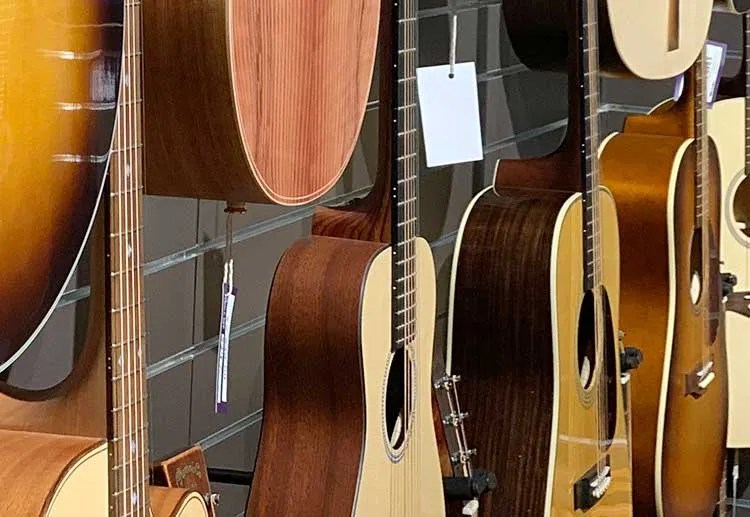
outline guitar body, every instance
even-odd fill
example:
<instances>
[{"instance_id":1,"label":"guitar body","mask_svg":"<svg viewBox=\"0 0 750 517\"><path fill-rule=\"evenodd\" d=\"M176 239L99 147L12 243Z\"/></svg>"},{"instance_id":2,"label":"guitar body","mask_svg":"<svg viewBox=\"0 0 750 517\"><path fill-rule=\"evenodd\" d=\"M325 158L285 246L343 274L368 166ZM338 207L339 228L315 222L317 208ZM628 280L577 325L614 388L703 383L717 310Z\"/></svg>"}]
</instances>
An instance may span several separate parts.
<instances>
[{"instance_id":1,"label":"guitar body","mask_svg":"<svg viewBox=\"0 0 750 517\"><path fill-rule=\"evenodd\" d=\"M341 515L372 516L393 515L436 517L445 515L438 450L432 421L431 384L435 302L435 273L429 246L422 238L417 241L418 334L418 366L414 380L416 399L410 430L400 451L393 451L386 436L384 392L391 359L390 306L391 248L382 244L338 238L316 237L296 242L283 256L276 272L269 301L265 354L264 422L253 483L247 509L248 515ZM283 495L279 494L279 480L287 480Z\"/></svg>"},{"instance_id":2,"label":"guitar body","mask_svg":"<svg viewBox=\"0 0 750 517\"><path fill-rule=\"evenodd\" d=\"M630 0L599 0L601 69L614 73L626 73L653 80L673 77L688 69L699 53L706 39L714 0L662 0L646 2L634 2ZM502 4L509 35L518 56L526 65L533 68L554 69L564 68L567 56L567 38L568 2L553 0L510 0Z\"/></svg>"},{"instance_id":3,"label":"guitar body","mask_svg":"<svg viewBox=\"0 0 750 517\"><path fill-rule=\"evenodd\" d=\"M691 150L692 140L677 136L662 136L676 130L657 129L660 120L652 116L633 120L626 133L612 135L601 152L603 182L612 192L618 207L622 256L621 329L626 333L626 341L642 349L645 360L633 374L632 391L634 505L635 515L710 516L718 499L723 468L726 431L727 389L726 359L719 324L711 325L712 345L705 344L702 315L691 299L691 276L697 259L691 251L695 237L695 153ZM698 399L687 394L686 378L706 354L711 354L714 362L715 379ZM711 185L711 241L715 246L719 230L719 174L715 148L710 145L709 178ZM710 287L708 292L711 315L719 313L718 254L712 251ZM649 135L636 132L649 117Z\"/></svg>"},{"instance_id":4,"label":"guitar body","mask_svg":"<svg viewBox=\"0 0 750 517\"><path fill-rule=\"evenodd\" d=\"M20 0L1 0L0 5L0 192L4 198L0 206L0 319L0 371L4 370L24 350L46 321L74 269L92 225L103 187L115 120L122 36L123 4L101 0L50 0L43 2Z\"/></svg>"},{"instance_id":5,"label":"guitar body","mask_svg":"<svg viewBox=\"0 0 750 517\"><path fill-rule=\"evenodd\" d=\"M108 487L108 449L105 441L88 438L19 431L0 430L0 455L7 460L0 474L0 482L3 487L3 514L18 517L101 517L109 514Z\"/></svg>"},{"instance_id":6,"label":"guitar body","mask_svg":"<svg viewBox=\"0 0 750 517\"><path fill-rule=\"evenodd\" d=\"M146 98L145 159L149 166L145 181L148 194L295 205L311 202L327 192L340 178L354 149L364 117L373 74L381 3L377 0L286 0L281 2L216 0L211 1L145 0L143 35L148 51L144 57ZM196 131L196 120L201 120L202 130Z\"/></svg>"},{"instance_id":7,"label":"guitar body","mask_svg":"<svg viewBox=\"0 0 750 517\"><path fill-rule=\"evenodd\" d=\"M197 492L185 489L169 488L151 486L149 489L150 493L150 509L152 517L209 517L205 501Z\"/></svg>"},{"instance_id":8,"label":"guitar body","mask_svg":"<svg viewBox=\"0 0 750 517\"><path fill-rule=\"evenodd\" d=\"M596 443L598 422L590 392L584 392L578 373L578 341L587 326L578 322L584 298L582 273L582 213L580 193L514 188L487 189L475 197L464 216L454 254L449 331L449 352L452 356L452 369L462 373L462 408L471 415L465 422L469 440L478 450L476 463L496 473L499 486L484 499L479 515L531 515L546 516L583 515L574 509L573 484L595 465L601 455ZM604 276L603 282L609 298L608 361L604 361L614 373L612 390L617 410L614 441L608 451L613 475L609 491L586 515L630 516L630 465L622 386L619 381L619 354L614 336L618 309L619 277L617 219L611 195L601 191ZM499 174L515 162L501 162Z\"/></svg>"},{"instance_id":9,"label":"guitar body","mask_svg":"<svg viewBox=\"0 0 750 517\"><path fill-rule=\"evenodd\" d=\"M716 145L720 167L722 200L721 217L721 250L722 270L736 274L738 282L734 290L739 301L743 302L743 293L750 293L750 237L747 224L750 220L750 182L745 175L745 147L744 128L746 115L744 98L732 98L716 102L708 114L708 129ZM725 323L728 377L728 417L727 444L729 448L750 448L750 396L750 381L745 370L750 361L750 349L747 345L747 337L750 333L750 317L731 310L726 311ZM744 301L745 310L750 302Z\"/></svg>"}]
</instances>

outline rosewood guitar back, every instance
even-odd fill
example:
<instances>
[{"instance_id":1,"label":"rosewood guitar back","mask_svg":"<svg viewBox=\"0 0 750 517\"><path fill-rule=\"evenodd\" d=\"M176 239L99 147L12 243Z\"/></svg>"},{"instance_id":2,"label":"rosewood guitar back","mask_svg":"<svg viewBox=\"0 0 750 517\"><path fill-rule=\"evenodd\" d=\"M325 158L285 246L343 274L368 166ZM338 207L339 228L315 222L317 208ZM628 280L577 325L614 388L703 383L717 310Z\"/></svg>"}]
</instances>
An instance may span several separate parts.
<instances>
[{"instance_id":1,"label":"rosewood guitar back","mask_svg":"<svg viewBox=\"0 0 750 517\"><path fill-rule=\"evenodd\" d=\"M297 205L313 201L328 191L341 176L354 149L364 115L373 72L380 7L379 0L290 0L282 1L254 0L146 0L144 22L146 86L145 111L149 122L145 127L146 191L151 194Z\"/></svg>"}]
</instances>

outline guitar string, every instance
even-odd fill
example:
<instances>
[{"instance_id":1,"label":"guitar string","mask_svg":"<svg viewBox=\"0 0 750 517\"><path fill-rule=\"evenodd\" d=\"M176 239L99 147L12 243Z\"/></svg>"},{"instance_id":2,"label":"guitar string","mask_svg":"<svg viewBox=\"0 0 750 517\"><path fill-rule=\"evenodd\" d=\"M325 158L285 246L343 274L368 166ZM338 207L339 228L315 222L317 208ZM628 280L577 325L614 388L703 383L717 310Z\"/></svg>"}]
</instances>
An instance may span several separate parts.
<instances>
[{"instance_id":1,"label":"guitar string","mask_svg":"<svg viewBox=\"0 0 750 517\"><path fill-rule=\"evenodd\" d=\"M143 384L142 350L142 333L140 328L141 302L140 282L141 274L140 243L141 236L140 213L138 202L141 196L140 189L140 179L141 175L139 153L140 144L139 133L139 119L140 101L139 90L140 70L138 69L140 56L139 26L140 22L140 0L130 0L131 13L128 37L131 42L131 51L128 57L129 63L129 85L128 92L130 99L128 106L129 113L131 145L129 150L130 176L131 186L129 190L131 214L131 226L134 230L131 245L129 249L133 271L132 278L133 310L132 318L134 341L135 368L136 368L135 378L137 389L135 413L135 438L137 501L137 509L139 513L147 514L147 472L146 474L147 462L144 454L147 450L144 439L145 423L143 412L145 401L145 392Z\"/></svg>"},{"instance_id":2,"label":"guitar string","mask_svg":"<svg viewBox=\"0 0 750 517\"><path fill-rule=\"evenodd\" d=\"M595 12L591 0L584 0L580 6L581 10L580 29L585 33L581 39L580 56L581 61L580 65L582 101L585 113L584 128L583 134L584 138L581 149L586 177L584 183L584 191L586 198L583 203L584 215L584 251L592 251L590 260L587 252L583 256L584 262L588 262L591 272L586 268L586 274L591 277L590 281L594 303L594 330L594 364L590 366L591 370L591 379L582 379L587 383L594 383L592 387L595 394L594 408L597 431L597 444L601 441L601 421L600 414L601 400L600 383L597 378L600 367L599 352L599 302L596 247L597 243L596 226L596 198L593 153L593 140L596 129L592 103L594 90L591 75L594 71L592 65L594 49L592 45L592 16ZM600 464L597 457L596 466L597 476L601 475Z\"/></svg>"},{"instance_id":3,"label":"guitar string","mask_svg":"<svg viewBox=\"0 0 750 517\"><path fill-rule=\"evenodd\" d=\"M140 515L139 507L135 506L137 494L135 487L136 482L134 467L135 458L133 458L134 449L133 444L133 408L131 402L133 395L133 385L132 378L133 372L133 341L131 315L132 296L131 291L131 278L134 273L129 262L132 235L128 231L131 208L130 191L132 187L129 183L132 177L129 150L132 144L130 140L131 112L130 113L132 84L131 69L131 55L133 51L131 36L133 31L131 5L131 0L126 0L125 4L127 25L125 29L126 42L124 84L125 109L124 118L125 148L123 152L125 169L118 172L125 182L124 206L120 208L125 224L120 228L125 230L124 235L120 240L124 258L124 266L130 269L129 273L121 276L121 281L124 285L127 306L121 316L121 324L125 324L127 339L127 345L125 349L127 354L127 367L128 373L126 377L127 391L127 396L124 402L127 406L128 439L123 442L127 442L129 482L127 489L128 497L126 511L129 515L135 511Z\"/></svg>"}]
</instances>

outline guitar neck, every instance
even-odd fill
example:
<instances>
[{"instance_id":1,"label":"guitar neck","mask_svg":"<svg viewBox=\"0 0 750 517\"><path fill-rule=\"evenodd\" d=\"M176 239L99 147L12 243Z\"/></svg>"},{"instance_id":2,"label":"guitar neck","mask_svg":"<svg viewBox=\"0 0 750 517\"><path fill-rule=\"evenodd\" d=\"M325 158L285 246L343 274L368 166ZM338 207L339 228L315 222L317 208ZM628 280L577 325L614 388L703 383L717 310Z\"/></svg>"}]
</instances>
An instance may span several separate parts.
<instances>
[{"instance_id":1,"label":"guitar neck","mask_svg":"<svg viewBox=\"0 0 750 517\"><path fill-rule=\"evenodd\" d=\"M145 363L145 324L142 303L143 298L142 277L142 114L141 43L140 39L141 5L139 0L126 0L125 5L123 58L117 120L110 159L109 242L110 281L109 368L111 375L109 394L110 407L111 495L111 511L116 516L148 515L149 458Z\"/></svg>"},{"instance_id":2,"label":"guitar neck","mask_svg":"<svg viewBox=\"0 0 750 517\"><path fill-rule=\"evenodd\" d=\"M706 103L706 56L704 47L694 65L691 77L693 85L692 91L694 123L694 134L696 153L696 210L695 214L697 227L708 228L709 208L707 203L709 186L708 169L708 135L706 123L707 110Z\"/></svg>"},{"instance_id":3,"label":"guitar neck","mask_svg":"<svg viewBox=\"0 0 750 517\"><path fill-rule=\"evenodd\" d=\"M395 0L394 5L395 11L393 36L395 40L393 62L396 66L397 72L393 77L392 93L394 98L392 122L392 140L395 144L391 167L392 175L392 198L391 237L393 250L392 289L394 316L392 345L394 350L399 349L413 341L416 327L415 323L416 239L418 235L418 212L419 162L417 116L416 72L417 54L417 17L416 0Z\"/></svg>"},{"instance_id":4,"label":"guitar neck","mask_svg":"<svg viewBox=\"0 0 750 517\"><path fill-rule=\"evenodd\" d=\"M584 287L588 291L601 283L600 223L598 194L600 182L598 152L599 144L599 61L597 11L597 2L593 0L585 0L581 7L580 19L581 37L577 39L579 47L578 54L577 88L580 99L578 104L582 109L581 118L584 122L581 126L580 146L583 182L584 234Z\"/></svg>"}]
</instances>

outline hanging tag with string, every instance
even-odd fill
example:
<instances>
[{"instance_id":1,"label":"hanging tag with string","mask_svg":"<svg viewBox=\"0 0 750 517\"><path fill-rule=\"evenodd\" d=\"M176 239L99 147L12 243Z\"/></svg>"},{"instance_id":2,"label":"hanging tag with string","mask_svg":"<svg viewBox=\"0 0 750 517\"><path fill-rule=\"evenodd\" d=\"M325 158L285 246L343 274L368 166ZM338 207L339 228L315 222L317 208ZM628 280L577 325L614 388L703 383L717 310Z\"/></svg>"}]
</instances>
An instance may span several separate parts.
<instances>
[{"instance_id":1,"label":"hanging tag with string","mask_svg":"<svg viewBox=\"0 0 750 517\"><path fill-rule=\"evenodd\" d=\"M234 285L233 240L233 215L245 212L244 206L228 205L226 209L225 258L221 296L221 310L218 343L218 348L216 372L215 413L226 413L228 409L228 384L229 350L230 337L232 317L238 288Z\"/></svg>"},{"instance_id":2,"label":"hanging tag with string","mask_svg":"<svg viewBox=\"0 0 750 517\"><path fill-rule=\"evenodd\" d=\"M434 167L483 160L483 152L475 62L456 63L457 23L457 15L453 15L451 22L451 35L449 65L443 65L417 68L417 84L427 167Z\"/></svg>"}]
</instances>

